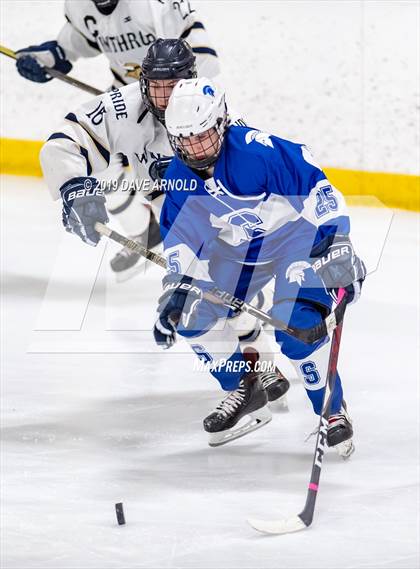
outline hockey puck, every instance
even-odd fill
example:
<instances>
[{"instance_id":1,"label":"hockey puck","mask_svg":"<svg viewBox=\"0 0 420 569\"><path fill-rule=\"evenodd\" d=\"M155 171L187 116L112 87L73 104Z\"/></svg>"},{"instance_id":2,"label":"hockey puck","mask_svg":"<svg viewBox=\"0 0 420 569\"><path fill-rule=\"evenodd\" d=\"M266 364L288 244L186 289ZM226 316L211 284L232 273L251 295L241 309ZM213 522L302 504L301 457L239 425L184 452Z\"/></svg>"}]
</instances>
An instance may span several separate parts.
<instances>
[{"instance_id":1,"label":"hockey puck","mask_svg":"<svg viewBox=\"0 0 420 569\"><path fill-rule=\"evenodd\" d=\"M126 523L125 520L124 512L123 507L123 503L116 503L115 505L115 509L118 523L119 525L123 525Z\"/></svg>"}]
</instances>

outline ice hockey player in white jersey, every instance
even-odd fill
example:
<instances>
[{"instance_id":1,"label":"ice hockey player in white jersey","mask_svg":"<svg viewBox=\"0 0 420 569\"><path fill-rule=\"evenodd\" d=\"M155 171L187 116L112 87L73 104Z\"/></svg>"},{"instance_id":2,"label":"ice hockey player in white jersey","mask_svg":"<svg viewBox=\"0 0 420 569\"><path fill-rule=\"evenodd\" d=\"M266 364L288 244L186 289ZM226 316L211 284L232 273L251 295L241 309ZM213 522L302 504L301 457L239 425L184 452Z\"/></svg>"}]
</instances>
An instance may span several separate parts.
<instances>
[{"instance_id":1,"label":"ice hockey player in white jersey","mask_svg":"<svg viewBox=\"0 0 420 569\"><path fill-rule=\"evenodd\" d=\"M18 50L17 68L20 74L28 79L38 82L46 82L52 79L41 66L50 67L67 74L72 68L72 63L81 58L96 57L102 53L108 58L115 86L120 86L134 82L139 79L141 68L140 64L151 44L158 38L179 38L187 40L197 58L197 66L201 75L215 77L220 73L217 55L210 43L205 27L189 1L161 0L145 0L141 1L123 0L65 0L65 17L67 22L59 33L57 39Z\"/></svg>"},{"instance_id":2,"label":"ice hockey player in white jersey","mask_svg":"<svg viewBox=\"0 0 420 569\"><path fill-rule=\"evenodd\" d=\"M113 153L122 152L127 156L132 167L136 193L148 195L155 213L159 218L163 195L160 185L162 172L174 155L163 124L164 112L171 92L179 79L196 77L195 57L186 41L177 39L158 39L150 47L142 64L143 72L140 79L140 89L138 83L123 87L102 95L66 115L64 122L49 138L41 150L41 164L47 184L54 199L61 199L63 203L63 222L66 230L77 235L86 243L96 246L101 236L93 229L96 221L108 222L105 202L108 198L96 177L100 171L106 168ZM252 317L241 315L231 320L243 349L258 355L260 359L272 362L272 349L265 333ZM271 402L284 396L290 384L273 365L261 377ZM169 348L175 340L175 333L164 338L164 347Z\"/></svg>"},{"instance_id":3,"label":"ice hockey player in white jersey","mask_svg":"<svg viewBox=\"0 0 420 569\"><path fill-rule=\"evenodd\" d=\"M206 299L202 294L216 287L248 302L275 276L272 316L297 328L310 328L319 324L332 308L332 292L341 287L345 288L350 301L357 301L365 275L364 265L354 252L349 236L349 219L342 195L330 184L306 147L251 128L228 124L224 94L210 79L181 80L173 90L166 112L166 123L172 147L176 156L166 170L165 179L169 186L181 179L187 188L194 184L195 191L167 192L161 214L161 229L169 269L163 281L164 292L159 300L155 339L160 344L175 331L185 337L200 358L211 364L211 372L224 389L231 392L203 422L212 445L222 444L258 428L267 423L266 396L257 373L248 368L234 332L226 319L229 309ZM289 358L305 387L316 414L321 412L330 348L328 337L309 345L280 330L275 330L275 336L283 354ZM337 372L327 434L327 443L346 457L353 452L353 429L344 401L341 381ZM249 420L245 426L237 423L246 416Z\"/></svg>"},{"instance_id":4,"label":"ice hockey player in white jersey","mask_svg":"<svg viewBox=\"0 0 420 569\"><path fill-rule=\"evenodd\" d=\"M138 81L142 62L150 46L158 38L185 38L193 48L199 75L214 77L219 76L220 70L216 51L211 45L204 25L188 1L158 0L66 0L65 5L65 17L67 21L55 40L17 50L17 69L22 76L30 80L43 83L53 79L44 71L44 65L66 74L72 69L72 63L81 58L89 58L104 54L108 59L113 78L113 86L120 86ZM159 235L158 225L149 207L145 206L133 192L113 192L108 195L107 206L108 212L117 217L125 232L142 244L149 233L150 245L155 245ZM111 267L119 280L124 280L135 274L135 265L140 256L124 248L111 262ZM111 168L104 176L120 177L120 181L129 175L123 168L127 164L122 154L111 158Z\"/></svg>"}]
</instances>

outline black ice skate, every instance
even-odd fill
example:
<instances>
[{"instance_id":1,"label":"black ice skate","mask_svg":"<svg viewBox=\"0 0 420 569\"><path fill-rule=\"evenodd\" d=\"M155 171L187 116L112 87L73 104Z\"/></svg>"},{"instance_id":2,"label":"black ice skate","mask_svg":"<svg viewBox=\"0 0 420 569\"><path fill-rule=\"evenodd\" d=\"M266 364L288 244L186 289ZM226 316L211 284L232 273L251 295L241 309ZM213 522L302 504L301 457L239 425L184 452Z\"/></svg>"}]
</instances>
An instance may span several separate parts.
<instances>
[{"instance_id":1,"label":"black ice skate","mask_svg":"<svg viewBox=\"0 0 420 569\"><path fill-rule=\"evenodd\" d=\"M329 447L333 447L337 450L338 454L344 458L348 458L353 453L355 449L352 438L353 434L352 422L348 414L344 400L339 413L330 415L328 422L329 423L327 433L327 443Z\"/></svg>"},{"instance_id":2,"label":"black ice skate","mask_svg":"<svg viewBox=\"0 0 420 569\"><path fill-rule=\"evenodd\" d=\"M123 282L130 279L142 270L146 261L144 257L128 248L124 247L121 251L118 252L110 262L111 268L115 274L118 282ZM160 226L152 214L149 226L145 232L141 235L132 237L133 240L146 247L149 249L154 250L161 242Z\"/></svg>"},{"instance_id":3,"label":"black ice skate","mask_svg":"<svg viewBox=\"0 0 420 569\"><path fill-rule=\"evenodd\" d=\"M290 383L277 368L273 371L260 372L259 376L263 386L266 391L269 403L277 402L277 407L287 409L287 397L286 395L290 387Z\"/></svg>"},{"instance_id":4,"label":"black ice skate","mask_svg":"<svg viewBox=\"0 0 420 569\"><path fill-rule=\"evenodd\" d=\"M206 432L210 433L209 445L213 447L222 445L232 441L260 428L269 422L272 417L267 405L268 399L267 394L259 378L259 374L255 372L247 372L242 377L238 389L230 393L203 422L204 428ZM247 418L248 422L238 424L241 420Z\"/></svg>"}]
</instances>

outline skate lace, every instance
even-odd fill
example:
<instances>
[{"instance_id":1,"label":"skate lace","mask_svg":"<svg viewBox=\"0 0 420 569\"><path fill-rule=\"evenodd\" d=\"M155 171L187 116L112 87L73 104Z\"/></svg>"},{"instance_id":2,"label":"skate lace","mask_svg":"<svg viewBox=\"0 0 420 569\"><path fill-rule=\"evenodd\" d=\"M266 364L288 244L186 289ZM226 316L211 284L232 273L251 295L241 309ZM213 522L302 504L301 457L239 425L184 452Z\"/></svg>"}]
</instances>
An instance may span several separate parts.
<instances>
[{"instance_id":1,"label":"skate lace","mask_svg":"<svg viewBox=\"0 0 420 569\"><path fill-rule=\"evenodd\" d=\"M328 420L329 425L331 425L339 421L341 421L345 422L346 420L346 419L345 415L340 413L340 414L331 415Z\"/></svg>"},{"instance_id":2,"label":"skate lace","mask_svg":"<svg viewBox=\"0 0 420 569\"><path fill-rule=\"evenodd\" d=\"M261 372L260 375L260 379L265 390L267 388L279 380L277 373L273 371L267 371L265 372Z\"/></svg>"},{"instance_id":3,"label":"skate lace","mask_svg":"<svg viewBox=\"0 0 420 569\"><path fill-rule=\"evenodd\" d=\"M216 407L216 411L218 411L222 413L226 416L236 411L237 409L242 403L244 399L245 391L243 388L239 388L232 392Z\"/></svg>"}]
</instances>

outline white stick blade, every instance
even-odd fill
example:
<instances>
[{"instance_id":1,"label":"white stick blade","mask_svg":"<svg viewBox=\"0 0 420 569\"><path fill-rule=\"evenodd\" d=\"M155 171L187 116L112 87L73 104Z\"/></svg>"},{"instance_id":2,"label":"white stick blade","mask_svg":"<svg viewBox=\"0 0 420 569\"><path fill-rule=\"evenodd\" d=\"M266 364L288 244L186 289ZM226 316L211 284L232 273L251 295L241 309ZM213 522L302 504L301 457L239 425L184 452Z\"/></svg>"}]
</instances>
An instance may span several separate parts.
<instances>
[{"instance_id":1,"label":"white stick blade","mask_svg":"<svg viewBox=\"0 0 420 569\"><path fill-rule=\"evenodd\" d=\"M284 520L270 521L251 518L247 520L250 525L256 530L262 533L269 534L283 534L295 532L305 529L307 527L298 515L293 517L282 519Z\"/></svg>"}]
</instances>

